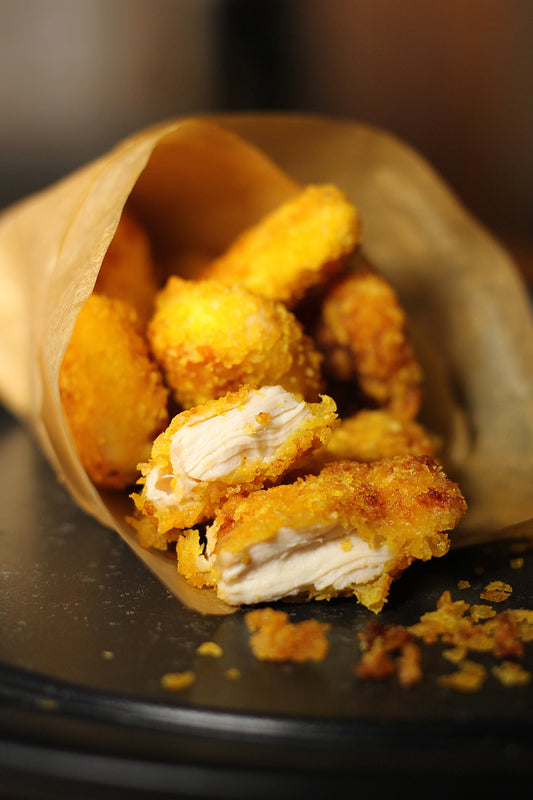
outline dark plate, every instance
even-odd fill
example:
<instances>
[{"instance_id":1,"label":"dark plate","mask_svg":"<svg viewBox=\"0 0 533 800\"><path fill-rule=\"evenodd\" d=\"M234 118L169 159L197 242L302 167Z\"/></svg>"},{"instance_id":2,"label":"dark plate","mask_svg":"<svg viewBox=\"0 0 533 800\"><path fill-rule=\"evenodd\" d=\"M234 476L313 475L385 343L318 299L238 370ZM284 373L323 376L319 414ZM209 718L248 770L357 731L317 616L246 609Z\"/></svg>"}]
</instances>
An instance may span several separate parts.
<instances>
[{"instance_id":1,"label":"dark plate","mask_svg":"<svg viewBox=\"0 0 533 800\"><path fill-rule=\"evenodd\" d=\"M490 672L481 690L464 694L438 685L437 676L454 669L442 656L442 645L423 646L424 681L411 689L401 688L395 679L365 683L352 674L359 652L357 633L375 616L349 599L309 605L284 604L294 621L312 616L330 624L330 653L322 663L268 664L253 658L241 611L226 617L203 616L184 607L152 576L115 532L107 530L77 509L27 432L3 410L0 414L0 464L2 468L2 507L0 544L0 797L273 797L321 797L333 785L347 792L372 790L372 797L391 796L399 785L431 785L432 796L443 796L457 786L508 791L533 772L533 685L505 689L490 673L493 656L476 657ZM394 586L382 622L409 624L434 607L443 590L450 589L454 598L479 603L479 592L492 579L511 583L514 594L498 608L531 606L533 551L527 552L522 569L512 568L509 541L453 552L444 558L410 568ZM163 673L191 669L197 674L192 688L171 694L159 685ZM218 659L196 655L197 646L208 639L220 643L224 654ZM530 646L520 662L533 672L533 653ZM230 681L225 672L232 667L240 669L241 679ZM470 580L470 588L459 590L457 582Z\"/></svg>"}]
</instances>

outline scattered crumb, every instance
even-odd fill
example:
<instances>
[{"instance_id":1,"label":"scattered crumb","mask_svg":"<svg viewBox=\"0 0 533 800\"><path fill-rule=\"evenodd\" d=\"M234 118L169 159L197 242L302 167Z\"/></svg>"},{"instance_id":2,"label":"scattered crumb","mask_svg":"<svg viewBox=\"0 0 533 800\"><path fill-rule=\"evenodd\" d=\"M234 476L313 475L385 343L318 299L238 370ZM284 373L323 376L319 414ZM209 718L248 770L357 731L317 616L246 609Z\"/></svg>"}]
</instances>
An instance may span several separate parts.
<instances>
[{"instance_id":1,"label":"scattered crumb","mask_svg":"<svg viewBox=\"0 0 533 800\"><path fill-rule=\"evenodd\" d=\"M440 686L445 687L452 688L458 691L467 692L474 692L480 689L486 678L486 670L481 664L469 660L465 660L460 663L458 670L449 674L438 676L437 681Z\"/></svg>"},{"instance_id":2,"label":"scattered crumb","mask_svg":"<svg viewBox=\"0 0 533 800\"><path fill-rule=\"evenodd\" d=\"M420 683L422 681L423 675L421 664L421 651L419 646L415 643L411 641L407 641L402 647L397 660L397 672L400 685L407 687Z\"/></svg>"},{"instance_id":3,"label":"scattered crumb","mask_svg":"<svg viewBox=\"0 0 533 800\"><path fill-rule=\"evenodd\" d=\"M115 655L113 651L107 650L103 650L101 653L101 657L105 660L110 660L114 659Z\"/></svg>"},{"instance_id":4,"label":"scattered crumb","mask_svg":"<svg viewBox=\"0 0 533 800\"><path fill-rule=\"evenodd\" d=\"M508 599L512 592L512 587L508 584L506 584L501 581L495 580L488 584L480 594L481 599L489 600L491 602L501 602Z\"/></svg>"},{"instance_id":5,"label":"scattered crumb","mask_svg":"<svg viewBox=\"0 0 533 800\"><path fill-rule=\"evenodd\" d=\"M468 589L471 585L469 581L467 580L459 580L457 585L460 590Z\"/></svg>"},{"instance_id":6,"label":"scattered crumb","mask_svg":"<svg viewBox=\"0 0 533 800\"><path fill-rule=\"evenodd\" d=\"M526 670L518 663L509 661L503 661L500 665L495 665L492 669L492 674L499 680L501 684L508 687L523 686L529 683L531 678L531 673Z\"/></svg>"},{"instance_id":7,"label":"scattered crumb","mask_svg":"<svg viewBox=\"0 0 533 800\"><path fill-rule=\"evenodd\" d=\"M221 646L214 642L210 641L206 641L199 645L196 651L199 655L205 656L209 656L215 658L219 658L223 655L223 651Z\"/></svg>"},{"instance_id":8,"label":"scattered crumb","mask_svg":"<svg viewBox=\"0 0 533 800\"><path fill-rule=\"evenodd\" d=\"M291 623L287 613L267 607L253 610L245 614L245 622L248 629L252 634L250 638L250 645L256 658L263 661L290 662L320 661L324 659L329 649L329 643L326 634L330 626L313 619L306 620L296 623Z\"/></svg>"},{"instance_id":9,"label":"scattered crumb","mask_svg":"<svg viewBox=\"0 0 533 800\"><path fill-rule=\"evenodd\" d=\"M510 560L510 565L512 569L519 569L523 567L524 563L524 558L522 557L517 557Z\"/></svg>"},{"instance_id":10,"label":"scattered crumb","mask_svg":"<svg viewBox=\"0 0 533 800\"><path fill-rule=\"evenodd\" d=\"M423 676L420 661L420 647L413 641L413 637L405 627L398 625L383 625L376 620L372 620L365 630L359 634L360 645L363 652L362 658L354 669L354 674L361 679L369 679L380 680L396 675L402 686L412 686L421 681Z\"/></svg>"},{"instance_id":11,"label":"scattered crumb","mask_svg":"<svg viewBox=\"0 0 533 800\"><path fill-rule=\"evenodd\" d=\"M237 668L228 668L225 673L225 677L229 680L233 681L238 680L241 678L241 671Z\"/></svg>"},{"instance_id":12,"label":"scattered crumb","mask_svg":"<svg viewBox=\"0 0 533 800\"><path fill-rule=\"evenodd\" d=\"M196 679L195 673L190 670L182 672L165 673L161 678L161 684L164 689L175 691L181 691L191 686Z\"/></svg>"},{"instance_id":13,"label":"scattered crumb","mask_svg":"<svg viewBox=\"0 0 533 800\"><path fill-rule=\"evenodd\" d=\"M442 654L444 658L452 663L456 664L464 661L468 652L467 648L463 646L459 646L444 650Z\"/></svg>"}]
</instances>

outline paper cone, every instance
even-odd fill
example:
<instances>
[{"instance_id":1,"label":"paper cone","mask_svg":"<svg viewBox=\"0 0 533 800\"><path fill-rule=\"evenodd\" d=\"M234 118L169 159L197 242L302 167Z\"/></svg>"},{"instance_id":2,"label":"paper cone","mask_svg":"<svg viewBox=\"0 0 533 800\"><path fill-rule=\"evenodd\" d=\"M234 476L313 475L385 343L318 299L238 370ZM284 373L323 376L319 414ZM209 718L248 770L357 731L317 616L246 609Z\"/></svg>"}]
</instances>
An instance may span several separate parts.
<instances>
[{"instance_id":1,"label":"paper cone","mask_svg":"<svg viewBox=\"0 0 533 800\"><path fill-rule=\"evenodd\" d=\"M236 234L296 192L301 183L335 182L358 208L363 225L363 251L394 285L408 314L427 378L427 396L422 420L444 438L445 446L442 456L450 476L459 481L470 507L454 538L455 544L490 538L500 528L533 517L533 378L533 326L528 297L518 272L500 245L471 217L425 161L409 147L384 132L350 122L303 116L230 115L167 122L136 134L99 159L46 190L10 208L0 216L0 316L3 334L0 344L0 399L34 431L48 458L78 504L104 524L117 530L156 574L182 600L205 610L225 610L180 580L172 560L139 547L123 516L131 510L128 498L97 491L80 465L61 408L58 384L59 368L78 313L91 291L126 202L130 204L149 233L159 263L171 271L176 251L197 249L215 253L222 251Z\"/></svg>"}]
</instances>

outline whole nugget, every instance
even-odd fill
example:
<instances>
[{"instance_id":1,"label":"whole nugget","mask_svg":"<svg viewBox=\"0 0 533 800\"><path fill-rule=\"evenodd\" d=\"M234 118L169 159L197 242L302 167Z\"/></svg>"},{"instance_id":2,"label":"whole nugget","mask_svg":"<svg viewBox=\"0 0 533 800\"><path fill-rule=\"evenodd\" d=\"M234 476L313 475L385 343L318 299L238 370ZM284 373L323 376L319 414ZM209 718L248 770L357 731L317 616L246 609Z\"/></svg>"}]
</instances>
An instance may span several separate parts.
<instances>
[{"instance_id":1,"label":"whole nugget","mask_svg":"<svg viewBox=\"0 0 533 800\"><path fill-rule=\"evenodd\" d=\"M168 423L167 401L168 393L159 369L151 357L135 309L126 302L93 293L86 301L76 321L72 335L60 369L59 384L62 405L81 461L89 476L97 486L110 489L123 489L135 483L138 476L137 464L149 456L153 440Z\"/></svg>"},{"instance_id":2,"label":"whole nugget","mask_svg":"<svg viewBox=\"0 0 533 800\"><path fill-rule=\"evenodd\" d=\"M243 385L279 385L307 401L316 401L323 388L321 368L322 357L294 315L282 304L257 295L240 286L227 286L215 280L191 281L172 276L157 297L156 310L148 327L148 337L154 354L178 403L184 408L191 408L239 389Z\"/></svg>"}]
</instances>

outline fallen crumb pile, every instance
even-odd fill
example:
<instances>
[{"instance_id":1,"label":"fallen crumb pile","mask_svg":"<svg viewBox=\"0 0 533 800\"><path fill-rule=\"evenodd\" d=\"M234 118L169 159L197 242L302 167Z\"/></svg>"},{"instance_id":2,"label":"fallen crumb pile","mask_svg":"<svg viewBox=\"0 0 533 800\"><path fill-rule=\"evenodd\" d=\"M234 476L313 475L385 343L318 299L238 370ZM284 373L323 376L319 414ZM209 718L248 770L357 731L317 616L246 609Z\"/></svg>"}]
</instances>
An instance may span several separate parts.
<instances>
[{"instance_id":1,"label":"fallen crumb pile","mask_svg":"<svg viewBox=\"0 0 533 800\"><path fill-rule=\"evenodd\" d=\"M456 666L456 670L437 677L439 685L466 692L478 690L484 683L488 673L487 667L472 659L472 653L488 654L497 660L490 671L505 686L520 686L529 682L532 676L517 660L525 654L525 643L533 641L533 610L513 608L498 613L491 604L471 604L465 601L452 599L451 592L447 590L440 596L435 610L423 614L419 621L411 626L383 625L374 619L359 636L363 656L353 670L358 678L378 680L395 675L402 686L411 686L423 680L420 646L416 640L432 645L439 643L447 646L442 652L443 657ZM479 594L482 599L497 603L508 599L513 589L500 581L493 581Z\"/></svg>"}]
</instances>

